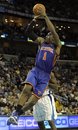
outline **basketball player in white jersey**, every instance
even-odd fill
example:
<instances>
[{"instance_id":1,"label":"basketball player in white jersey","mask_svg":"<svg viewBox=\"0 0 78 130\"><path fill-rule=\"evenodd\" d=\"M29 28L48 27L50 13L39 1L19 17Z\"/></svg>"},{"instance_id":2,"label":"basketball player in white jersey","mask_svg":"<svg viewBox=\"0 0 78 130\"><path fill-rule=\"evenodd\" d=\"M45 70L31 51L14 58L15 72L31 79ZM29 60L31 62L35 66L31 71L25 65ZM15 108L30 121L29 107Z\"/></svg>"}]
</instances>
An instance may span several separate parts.
<instances>
[{"instance_id":1,"label":"basketball player in white jersey","mask_svg":"<svg viewBox=\"0 0 78 130\"><path fill-rule=\"evenodd\" d=\"M52 93L52 89L51 91L48 87L43 94L42 99L41 97L35 105L34 104L33 111L33 115L35 119L38 123L38 125L40 129L40 130L44 130L48 129L53 130L57 130L56 125L55 127L54 121L57 117L57 115L55 105L54 97ZM50 88L55 89L55 91L57 91L59 87L59 85L57 83L53 73L51 73L51 79L49 85Z\"/></svg>"}]
</instances>

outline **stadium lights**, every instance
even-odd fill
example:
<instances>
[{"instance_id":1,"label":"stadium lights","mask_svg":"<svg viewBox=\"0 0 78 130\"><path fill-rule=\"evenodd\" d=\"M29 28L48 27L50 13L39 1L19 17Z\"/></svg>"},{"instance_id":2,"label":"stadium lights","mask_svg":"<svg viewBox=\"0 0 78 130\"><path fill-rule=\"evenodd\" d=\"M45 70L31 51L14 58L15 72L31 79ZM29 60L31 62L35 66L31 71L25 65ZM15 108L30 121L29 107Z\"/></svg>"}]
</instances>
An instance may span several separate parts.
<instances>
[{"instance_id":1,"label":"stadium lights","mask_svg":"<svg viewBox=\"0 0 78 130\"><path fill-rule=\"evenodd\" d=\"M15 21L11 19L10 22L14 22Z\"/></svg>"},{"instance_id":2,"label":"stadium lights","mask_svg":"<svg viewBox=\"0 0 78 130\"><path fill-rule=\"evenodd\" d=\"M1 38L5 38L5 35L1 35Z\"/></svg>"},{"instance_id":3,"label":"stadium lights","mask_svg":"<svg viewBox=\"0 0 78 130\"><path fill-rule=\"evenodd\" d=\"M3 38L5 38L9 35L5 33L3 35L2 33L0 37Z\"/></svg>"},{"instance_id":4,"label":"stadium lights","mask_svg":"<svg viewBox=\"0 0 78 130\"><path fill-rule=\"evenodd\" d=\"M65 42L63 41L60 42L62 43L60 44L65 45Z\"/></svg>"},{"instance_id":5,"label":"stadium lights","mask_svg":"<svg viewBox=\"0 0 78 130\"><path fill-rule=\"evenodd\" d=\"M70 29L70 26L67 27Z\"/></svg>"},{"instance_id":6,"label":"stadium lights","mask_svg":"<svg viewBox=\"0 0 78 130\"><path fill-rule=\"evenodd\" d=\"M6 24L8 21L6 18L5 20Z\"/></svg>"},{"instance_id":7,"label":"stadium lights","mask_svg":"<svg viewBox=\"0 0 78 130\"><path fill-rule=\"evenodd\" d=\"M65 46L72 47L76 47L76 45L72 45L68 44Z\"/></svg>"}]
</instances>

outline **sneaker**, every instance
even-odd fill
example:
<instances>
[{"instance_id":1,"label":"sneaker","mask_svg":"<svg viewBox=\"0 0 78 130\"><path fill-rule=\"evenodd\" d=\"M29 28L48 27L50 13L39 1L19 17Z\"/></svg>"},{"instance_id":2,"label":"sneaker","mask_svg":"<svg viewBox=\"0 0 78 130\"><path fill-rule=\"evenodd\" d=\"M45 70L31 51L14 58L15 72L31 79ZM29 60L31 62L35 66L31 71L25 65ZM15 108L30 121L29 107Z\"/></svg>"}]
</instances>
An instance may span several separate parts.
<instances>
[{"instance_id":1,"label":"sneaker","mask_svg":"<svg viewBox=\"0 0 78 130\"><path fill-rule=\"evenodd\" d=\"M12 117L11 115L7 121L7 125L12 125L10 124L17 125L18 125L18 121L17 117L13 116Z\"/></svg>"},{"instance_id":2,"label":"sneaker","mask_svg":"<svg viewBox=\"0 0 78 130\"><path fill-rule=\"evenodd\" d=\"M16 110L14 110L11 115L14 117L14 116L17 117L18 116L18 112L17 114Z\"/></svg>"}]
</instances>

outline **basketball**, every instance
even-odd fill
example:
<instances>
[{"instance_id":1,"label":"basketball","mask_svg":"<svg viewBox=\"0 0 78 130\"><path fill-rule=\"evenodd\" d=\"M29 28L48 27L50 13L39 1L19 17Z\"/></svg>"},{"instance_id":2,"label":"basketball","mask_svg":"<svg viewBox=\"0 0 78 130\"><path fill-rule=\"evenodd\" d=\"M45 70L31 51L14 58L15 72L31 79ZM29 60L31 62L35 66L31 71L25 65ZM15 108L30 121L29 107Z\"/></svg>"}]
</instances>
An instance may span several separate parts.
<instances>
[{"instance_id":1,"label":"basketball","mask_svg":"<svg viewBox=\"0 0 78 130\"><path fill-rule=\"evenodd\" d=\"M46 11L45 6L42 4L36 4L35 6L34 4L33 11L34 15L39 15L39 14L38 10L42 9L40 10Z\"/></svg>"}]
</instances>

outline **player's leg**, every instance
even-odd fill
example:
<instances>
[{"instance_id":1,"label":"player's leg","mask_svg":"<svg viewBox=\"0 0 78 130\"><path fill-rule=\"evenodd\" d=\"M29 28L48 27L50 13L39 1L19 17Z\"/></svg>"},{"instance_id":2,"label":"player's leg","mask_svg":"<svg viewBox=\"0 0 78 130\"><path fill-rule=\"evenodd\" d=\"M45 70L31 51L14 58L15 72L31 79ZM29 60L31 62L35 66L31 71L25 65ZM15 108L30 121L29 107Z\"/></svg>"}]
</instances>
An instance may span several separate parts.
<instances>
[{"instance_id":1,"label":"player's leg","mask_svg":"<svg viewBox=\"0 0 78 130\"><path fill-rule=\"evenodd\" d=\"M13 114L12 117L11 115L7 122L7 125L14 124L14 125L18 125L18 120L16 116L20 116L20 115L24 114L25 111L31 108L35 105L38 100L38 99L39 98L34 95L32 95L28 100L23 107L20 107L20 105L17 106L16 110ZM19 108L19 109L18 110L18 108Z\"/></svg>"},{"instance_id":2,"label":"player's leg","mask_svg":"<svg viewBox=\"0 0 78 130\"><path fill-rule=\"evenodd\" d=\"M50 126L51 126L51 130L57 130L57 129L53 120L50 120L48 121Z\"/></svg>"},{"instance_id":3,"label":"player's leg","mask_svg":"<svg viewBox=\"0 0 78 130\"><path fill-rule=\"evenodd\" d=\"M40 72L39 70L40 74L39 72L38 77L39 83L38 80L36 86L34 86L34 88L32 92L32 96L31 96L29 100L28 98L28 104L31 104L31 107L37 103L35 102L39 101L37 100L41 98L44 92L47 87L48 81L49 79L49 76L45 76L45 74L40 73L43 71ZM44 78L47 77L48 77L48 78ZM26 104L27 104L27 103L26 102ZM26 108L26 110L27 110L27 109Z\"/></svg>"},{"instance_id":4,"label":"player's leg","mask_svg":"<svg viewBox=\"0 0 78 130\"><path fill-rule=\"evenodd\" d=\"M32 86L28 84L24 84L26 85L24 87L19 98L18 103L16 107L16 110L12 112L12 114L7 121L7 125L13 124L17 125L18 123L18 118L16 118L24 113L22 109L22 107L23 107L25 103L31 95L32 93Z\"/></svg>"},{"instance_id":5,"label":"player's leg","mask_svg":"<svg viewBox=\"0 0 78 130\"><path fill-rule=\"evenodd\" d=\"M34 95L32 95L25 104L22 109L23 112L24 110L24 112L33 107L39 99L40 98Z\"/></svg>"},{"instance_id":6,"label":"player's leg","mask_svg":"<svg viewBox=\"0 0 78 130\"><path fill-rule=\"evenodd\" d=\"M33 89L33 87L35 87L37 83L36 78L35 79L36 75L35 72L36 74L35 70L36 72L35 68L33 72L33 68L28 74L26 80L24 82L25 85L22 91L19 99L18 100L18 104L16 108L16 111L20 111L18 110L22 108L23 105L24 107L25 102L29 99L32 93ZM18 114L20 114L19 112Z\"/></svg>"},{"instance_id":7,"label":"player's leg","mask_svg":"<svg viewBox=\"0 0 78 130\"><path fill-rule=\"evenodd\" d=\"M46 126L44 122L46 121L44 121L38 122L38 127L39 125L40 130L57 130L57 129L53 121L51 120L48 121L47 119L46 124Z\"/></svg>"},{"instance_id":8,"label":"player's leg","mask_svg":"<svg viewBox=\"0 0 78 130\"><path fill-rule=\"evenodd\" d=\"M30 96L31 96L33 90L33 86L36 86L36 79L35 78L34 72L32 72L32 70L29 72L29 74L27 75L27 78L26 81L24 82L25 84L24 88L23 89L19 98L18 100L18 104L17 104L15 112L12 113L12 114L8 120L7 123L9 126L11 123L14 124L15 121L15 124L17 124L17 122L16 121L15 118L12 117L19 116L19 115L23 114L23 111L22 108L27 100L29 99ZM11 118L13 119L11 120ZM14 119L14 120L13 120ZM12 123L13 122L13 123Z\"/></svg>"},{"instance_id":9,"label":"player's leg","mask_svg":"<svg viewBox=\"0 0 78 130\"><path fill-rule=\"evenodd\" d=\"M52 120L48 120L50 121L47 121L47 125L45 125L44 121L42 121L38 122L38 127L39 125L40 130L57 130L57 129L53 121Z\"/></svg>"},{"instance_id":10,"label":"player's leg","mask_svg":"<svg viewBox=\"0 0 78 130\"><path fill-rule=\"evenodd\" d=\"M25 84L20 96L18 100L18 103L16 107L16 111L18 115L21 115L21 109L24 105L26 101L27 103L28 98L30 97L32 93L32 89L33 89L31 85L29 84Z\"/></svg>"},{"instance_id":11,"label":"player's leg","mask_svg":"<svg viewBox=\"0 0 78 130\"><path fill-rule=\"evenodd\" d=\"M28 100L23 107L21 105L21 108L19 104L16 109L17 110L13 113L12 117L11 115L7 122L7 125L14 124L14 125L18 125L18 118L15 116L19 116L23 114L24 114L25 111L31 108L35 105L39 98L34 95L32 95Z\"/></svg>"},{"instance_id":12,"label":"player's leg","mask_svg":"<svg viewBox=\"0 0 78 130\"><path fill-rule=\"evenodd\" d=\"M38 125L40 129L41 130L46 130L45 126L44 125L44 121L40 121L39 123L38 121Z\"/></svg>"},{"instance_id":13,"label":"player's leg","mask_svg":"<svg viewBox=\"0 0 78 130\"><path fill-rule=\"evenodd\" d=\"M23 106L19 105L18 104L15 112L13 115L14 116L19 116L25 113L25 111L29 110L31 108L35 105L39 98L37 96L33 95L31 95L31 96L28 100ZM13 117L11 117L12 119L13 125L15 121L15 124L17 124L17 119L15 117L13 122ZM23 98L22 97L22 99L23 99ZM20 101L21 101L21 100L20 99ZM20 108L20 106L21 106L21 107Z\"/></svg>"}]
</instances>

